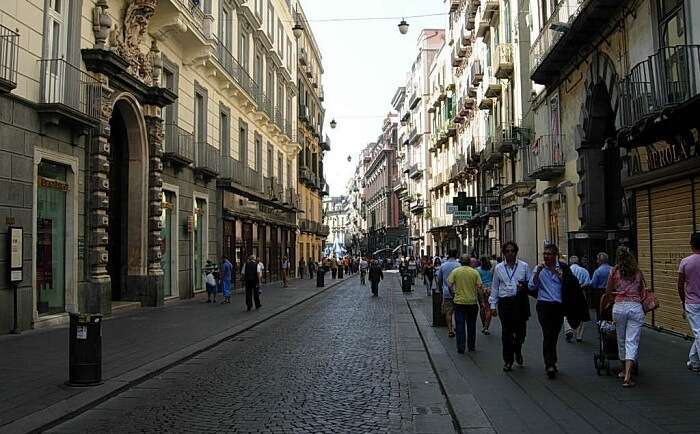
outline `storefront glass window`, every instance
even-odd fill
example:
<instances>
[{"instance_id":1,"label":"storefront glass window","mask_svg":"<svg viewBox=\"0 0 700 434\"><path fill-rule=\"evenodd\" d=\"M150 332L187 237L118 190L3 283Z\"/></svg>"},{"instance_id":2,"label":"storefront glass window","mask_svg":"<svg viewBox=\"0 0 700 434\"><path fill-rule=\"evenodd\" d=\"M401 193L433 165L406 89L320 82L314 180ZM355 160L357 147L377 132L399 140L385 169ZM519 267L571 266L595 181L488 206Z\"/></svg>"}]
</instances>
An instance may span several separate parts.
<instances>
[{"instance_id":1,"label":"storefront glass window","mask_svg":"<svg viewBox=\"0 0 700 434\"><path fill-rule=\"evenodd\" d=\"M66 200L69 187L67 181L67 166L46 162L39 163L37 185L37 204L36 277L37 303L36 308L39 315L43 315L60 313L65 311L65 269L66 259L65 255L66 237Z\"/></svg>"},{"instance_id":2,"label":"storefront glass window","mask_svg":"<svg viewBox=\"0 0 700 434\"><path fill-rule=\"evenodd\" d=\"M203 273L204 257L204 233L206 230L206 220L207 216L206 201L202 199L196 199L196 204L194 216L194 291L201 291L203 288L203 281L204 277Z\"/></svg>"}]
</instances>

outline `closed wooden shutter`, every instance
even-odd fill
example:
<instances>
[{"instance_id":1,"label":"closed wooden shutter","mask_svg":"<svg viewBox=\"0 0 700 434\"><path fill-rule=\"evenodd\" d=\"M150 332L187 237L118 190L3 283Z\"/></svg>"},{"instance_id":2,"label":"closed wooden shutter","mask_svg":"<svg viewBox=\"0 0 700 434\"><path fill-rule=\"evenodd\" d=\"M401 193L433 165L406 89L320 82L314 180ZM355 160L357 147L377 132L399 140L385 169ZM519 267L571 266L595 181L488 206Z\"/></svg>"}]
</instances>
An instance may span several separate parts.
<instances>
[{"instance_id":1,"label":"closed wooden shutter","mask_svg":"<svg viewBox=\"0 0 700 434\"><path fill-rule=\"evenodd\" d=\"M650 281L652 274L652 266L651 261L652 253L650 241L649 198L650 194L648 190L638 190L636 193L636 208L637 230L637 251L639 268L645 277ZM647 314L646 322L652 326L652 316Z\"/></svg>"},{"instance_id":2,"label":"closed wooden shutter","mask_svg":"<svg viewBox=\"0 0 700 434\"><path fill-rule=\"evenodd\" d=\"M689 330L687 323L683 318L676 287L678 266L682 258L689 254L688 240L693 230L693 207L692 188L690 180L684 180L650 188L645 194L649 195L651 207L646 209L646 220L651 226L651 231L646 230L647 244L651 243L651 247L641 262L651 263L651 270L644 270L648 284L653 287L662 306L655 312L654 325L683 334L688 334ZM644 215L640 209L637 216ZM649 232L651 232L651 240L649 241ZM640 225L639 233L643 231ZM640 244L639 251L643 250Z\"/></svg>"}]
</instances>

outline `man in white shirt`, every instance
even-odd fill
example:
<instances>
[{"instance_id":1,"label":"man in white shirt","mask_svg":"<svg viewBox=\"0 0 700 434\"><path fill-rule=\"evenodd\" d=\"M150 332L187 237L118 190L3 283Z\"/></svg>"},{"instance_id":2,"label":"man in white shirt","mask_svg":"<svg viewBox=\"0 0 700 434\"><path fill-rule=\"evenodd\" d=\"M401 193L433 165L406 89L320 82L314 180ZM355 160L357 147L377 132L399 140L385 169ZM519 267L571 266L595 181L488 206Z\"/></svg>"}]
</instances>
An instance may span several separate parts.
<instances>
[{"instance_id":1,"label":"man in white shirt","mask_svg":"<svg viewBox=\"0 0 700 434\"><path fill-rule=\"evenodd\" d=\"M581 287L584 291L584 293L588 293L588 288L591 283L591 279L590 274L587 269L581 266L578 256L571 255L569 259L570 269L572 273L577 279ZM584 322L583 322L575 329L571 328L567 320L564 324L566 342L571 342L575 334L577 342L583 342Z\"/></svg>"},{"instance_id":2,"label":"man in white shirt","mask_svg":"<svg viewBox=\"0 0 700 434\"><path fill-rule=\"evenodd\" d=\"M257 270L259 277L260 275L259 281L262 283L264 281L265 271L265 267L260 257L257 257L256 262L257 260ZM261 293L260 285L258 285L258 292Z\"/></svg>"},{"instance_id":3,"label":"man in white shirt","mask_svg":"<svg viewBox=\"0 0 700 434\"><path fill-rule=\"evenodd\" d=\"M523 366L522 346L526 337L527 321L530 316L529 302L527 290L527 284L531 275L530 267L526 262L516 259L519 249L517 244L511 240L502 245L503 262L497 263L494 269L489 302L492 312L492 316L500 317L502 328L501 338L502 344L504 365L503 370L507 372L512 370L514 361Z\"/></svg>"},{"instance_id":4,"label":"man in white shirt","mask_svg":"<svg viewBox=\"0 0 700 434\"><path fill-rule=\"evenodd\" d=\"M366 259L362 257L359 263L361 285L366 285L366 280L365 280L369 265Z\"/></svg>"}]
</instances>

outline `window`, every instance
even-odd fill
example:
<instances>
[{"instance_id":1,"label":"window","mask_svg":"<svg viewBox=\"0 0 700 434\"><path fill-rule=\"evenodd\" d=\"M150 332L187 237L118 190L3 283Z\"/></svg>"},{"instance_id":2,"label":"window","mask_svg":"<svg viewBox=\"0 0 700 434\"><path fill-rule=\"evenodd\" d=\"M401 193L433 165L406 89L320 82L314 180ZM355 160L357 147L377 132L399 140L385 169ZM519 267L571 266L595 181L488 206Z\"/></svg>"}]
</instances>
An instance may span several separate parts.
<instances>
[{"instance_id":1,"label":"window","mask_svg":"<svg viewBox=\"0 0 700 434\"><path fill-rule=\"evenodd\" d=\"M161 75L161 85L167 89L176 92L175 85L175 74L170 70L163 68ZM177 103L176 102L168 106L163 107L162 112L162 118L166 124L176 124L175 113L175 107Z\"/></svg>"},{"instance_id":2,"label":"window","mask_svg":"<svg viewBox=\"0 0 700 434\"><path fill-rule=\"evenodd\" d=\"M222 7L221 14L221 29L219 37L221 42L225 47L229 48L232 42L231 29L231 16L230 12L226 7Z\"/></svg>"},{"instance_id":3,"label":"window","mask_svg":"<svg viewBox=\"0 0 700 434\"><path fill-rule=\"evenodd\" d=\"M277 21L277 41L276 43L278 52L280 57L284 57L284 48L283 44L284 40L284 31L282 26L282 22L279 18Z\"/></svg>"},{"instance_id":4,"label":"window","mask_svg":"<svg viewBox=\"0 0 700 434\"><path fill-rule=\"evenodd\" d=\"M53 314L65 312L66 284L66 229L68 225L66 219L67 200L69 185L67 181L68 173L68 167L63 165L42 161L38 167L36 223L37 227L36 252L36 308L39 315Z\"/></svg>"},{"instance_id":5,"label":"window","mask_svg":"<svg viewBox=\"0 0 700 434\"><path fill-rule=\"evenodd\" d=\"M47 19L46 50L45 52L48 59L65 59L67 56L68 34L68 18L69 0L49 0L46 13ZM49 63L46 73L44 86L45 98L49 99L63 98L64 92L64 70L57 60Z\"/></svg>"},{"instance_id":6,"label":"window","mask_svg":"<svg viewBox=\"0 0 700 434\"><path fill-rule=\"evenodd\" d=\"M239 52L238 50L239 59L238 59L241 66L246 72L249 70L249 42L248 35L243 28L242 30L241 28L239 38Z\"/></svg>"},{"instance_id":7,"label":"window","mask_svg":"<svg viewBox=\"0 0 700 434\"><path fill-rule=\"evenodd\" d=\"M263 0L255 0L255 14L258 18L261 22L262 21L263 15Z\"/></svg>"},{"instance_id":8,"label":"window","mask_svg":"<svg viewBox=\"0 0 700 434\"><path fill-rule=\"evenodd\" d=\"M193 274L194 292L203 291L203 268L206 257L206 231L208 230L207 223L207 204L205 199L197 198L195 200L193 230L194 246L194 252L193 257L194 263Z\"/></svg>"},{"instance_id":9,"label":"window","mask_svg":"<svg viewBox=\"0 0 700 434\"><path fill-rule=\"evenodd\" d=\"M291 128L292 120L292 97L290 93L289 94L288 92L287 97L285 116L286 121L285 122L285 128L289 129Z\"/></svg>"},{"instance_id":10,"label":"window","mask_svg":"<svg viewBox=\"0 0 700 434\"><path fill-rule=\"evenodd\" d=\"M272 3L273 2L268 1L267 20L267 33L270 40L274 40L274 9Z\"/></svg>"},{"instance_id":11,"label":"window","mask_svg":"<svg viewBox=\"0 0 700 434\"><path fill-rule=\"evenodd\" d=\"M206 142L205 127L205 100L204 95L196 91L195 94L194 121L194 137L196 142Z\"/></svg>"},{"instance_id":12,"label":"window","mask_svg":"<svg viewBox=\"0 0 700 434\"><path fill-rule=\"evenodd\" d=\"M259 134L255 133L254 137L255 143L255 169L259 176L262 172L262 139Z\"/></svg>"},{"instance_id":13,"label":"window","mask_svg":"<svg viewBox=\"0 0 700 434\"><path fill-rule=\"evenodd\" d=\"M274 93L274 70L271 62L268 63L267 78L266 89L266 93L269 99L273 101Z\"/></svg>"},{"instance_id":14,"label":"window","mask_svg":"<svg viewBox=\"0 0 700 434\"><path fill-rule=\"evenodd\" d=\"M504 42L509 43L512 41L511 19L511 15L510 0L504 0ZM510 239L509 237L505 239Z\"/></svg>"},{"instance_id":15,"label":"window","mask_svg":"<svg viewBox=\"0 0 700 434\"><path fill-rule=\"evenodd\" d=\"M283 160L282 153L278 150L277 157L277 174L278 182L281 183L283 182Z\"/></svg>"},{"instance_id":16,"label":"window","mask_svg":"<svg viewBox=\"0 0 700 434\"><path fill-rule=\"evenodd\" d=\"M262 53L257 49L255 53L254 70L254 79L259 86L261 86L263 81L263 58Z\"/></svg>"},{"instance_id":17,"label":"window","mask_svg":"<svg viewBox=\"0 0 700 434\"><path fill-rule=\"evenodd\" d=\"M247 160L248 162L247 153L247 148L248 132L247 125L244 121L240 121L239 132L239 161L241 161L244 169L247 167Z\"/></svg>"},{"instance_id":18,"label":"window","mask_svg":"<svg viewBox=\"0 0 700 434\"><path fill-rule=\"evenodd\" d=\"M287 68L291 75L292 69L292 45L291 41L288 37L286 41L287 55L287 59L286 57L287 63Z\"/></svg>"},{"instance_id":19,"label":"window","mask_svg":"<svg viewBox=\"0 0 700 434\"><path fill-rule=\"evenodd\" d=\"M279 115L279 119L280 123L283 118L284 112L284 88L282 82L281 77L278 77L277 83L277 108L279 112L278 117Z\"/></svg>"},{"instance_id":20,"label":"window","mask_svg":"<svg viewBox=\"0 0 700 434\"><path fill-rule=\"evenodd\" d=\"M661 47L669 47L686 44L685 20L684 13L684 0L658 0L659 32Z\"/></svg>"},{"instance_id":21,"label":"window","mask_svg":"<svg viewBox=\"0 0 700 434\"><path fill-rule=\"evenodd\" d=\"M271 178L274 177L274 151L272 146L268 142L267 151L267 171L266 175Z\"/></svg>"},{"instance_id":22,"label":"window","mask_svg":"<svg viewBox=\"0 0 700 434\"><path fill-rule=\"evenodd\" d=\"M230 157L230 118L228 109L222 109L220 112L220 122L219 129L220 133L219 136L221 153L224 158Z\"/></svg>"}]
</instances>

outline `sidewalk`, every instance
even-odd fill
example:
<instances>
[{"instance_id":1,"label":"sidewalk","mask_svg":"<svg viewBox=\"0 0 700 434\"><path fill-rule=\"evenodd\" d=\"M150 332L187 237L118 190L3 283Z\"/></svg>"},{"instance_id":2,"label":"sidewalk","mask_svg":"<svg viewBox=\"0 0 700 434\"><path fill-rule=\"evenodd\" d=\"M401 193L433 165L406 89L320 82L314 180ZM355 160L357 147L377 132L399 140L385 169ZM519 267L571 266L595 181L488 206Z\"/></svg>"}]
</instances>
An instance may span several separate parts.
<instances>
[{"instance_id":1,"label":"sidewalk","mask_svg":"<svg viewBox=\"0 0 700 434\"><path fill-rule=\"evenodd\" d=\"M700 388L700 375L688 371L685 366L690 343L682 339L647 329L643 330L640 347L640 375L635 389L622 389L620 381L613 376L597 376L593 366L593 354L598 348L597 331L592 323L587 323L583 343L566 343L562 336L558 347L560 373L556 380L545 379L541 350L541 332L535 316L530 319L524 349L525 367L517 367L510 373L502 372L500 321L494 317L489 337L477 333L477 352L461 355L457 353L454 339L448 338L446 328L432 328L432 303L418 284L414 293L406 298L418 325L463 432L581 432L651 433L670 432L698 432L700 414L697 410L697 392ZM478 331L482 327L477 319Z\"/></svg>"},{"instance_id":2,"label":"sidewalk","mask_svg":"<svg viewBox=\"0 0 700 434\"><path fill-rule=\"evenodd\" d=\"M230 305L205 303L206 294L199 294L193 299L171 302L160 308L144 308L133 310L105 320L102 327L103 385L90 388L74 388L63 385L68 378L68 344L67 327L31 331L18 335L0 335L0 430L27 431L41 426L115 393L128 385L206 349L328 289L349 279L327 280L325 288L315 288L316 279L290 279L290 288L282 288L278 282L262 286L261 310L246 311L244 294L234 294Z\"/></svg>"}]
</instances>

